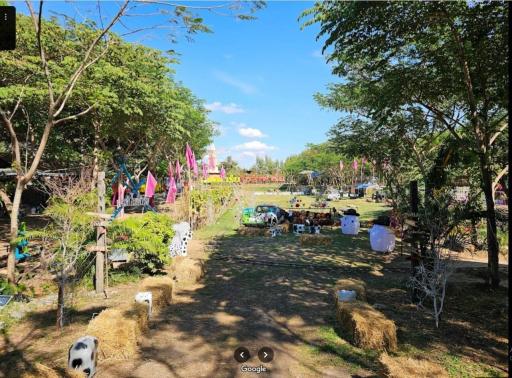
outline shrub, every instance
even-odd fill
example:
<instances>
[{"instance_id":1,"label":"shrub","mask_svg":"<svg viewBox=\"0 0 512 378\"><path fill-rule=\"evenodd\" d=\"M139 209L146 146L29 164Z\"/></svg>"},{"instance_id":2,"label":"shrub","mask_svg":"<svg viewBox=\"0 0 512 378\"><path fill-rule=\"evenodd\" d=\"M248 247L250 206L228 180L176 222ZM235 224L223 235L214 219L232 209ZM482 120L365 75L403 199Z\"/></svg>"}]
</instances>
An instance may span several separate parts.
<instances>
[{"instance_id":1,"label":"shrub","mask_svg":"<svg viewBox=\"0 0 512 378\"><path fill-rule=\"evenodd\" d=\"M126 249L131 254L134 259L134 264L139 267L142 271L153 274L162 269L169 260L168 246L174 234L172 227L173 223L170 217L164 214L160 214L152 212L148 212L139 216L133 216L120 220L115 220L109 229L111 233L113 241L112 248Z\"/></svg>"}]
</instances>

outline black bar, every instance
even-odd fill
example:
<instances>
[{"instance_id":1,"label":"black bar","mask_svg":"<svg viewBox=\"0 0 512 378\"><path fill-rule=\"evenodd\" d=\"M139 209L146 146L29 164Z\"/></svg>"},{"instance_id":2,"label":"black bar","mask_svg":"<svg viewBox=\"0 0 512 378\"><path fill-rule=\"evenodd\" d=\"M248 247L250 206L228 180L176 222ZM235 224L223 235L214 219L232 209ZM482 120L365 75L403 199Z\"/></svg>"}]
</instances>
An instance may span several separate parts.
<instances>
[{"instance_id":1,"label":"black bar","mask_svg":"<svg viewBox=\"0 0 512 378\"><path fill-rule=\"evenodd\" d=\"M13 6L0 6L0 50L14 50L16 46L16 8Z\"/></svg>"}]
</instances>

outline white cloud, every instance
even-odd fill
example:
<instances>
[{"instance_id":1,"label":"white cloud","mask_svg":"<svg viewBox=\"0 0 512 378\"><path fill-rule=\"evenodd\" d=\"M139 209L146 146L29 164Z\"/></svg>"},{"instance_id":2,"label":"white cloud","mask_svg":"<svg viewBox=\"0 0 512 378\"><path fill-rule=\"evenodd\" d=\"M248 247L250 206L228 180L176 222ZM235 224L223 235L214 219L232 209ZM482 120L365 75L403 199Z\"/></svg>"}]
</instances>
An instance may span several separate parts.
<instances>
[{"instance_id":1,"label":"white cloud","mask_svg":"<svg viewBox=\"0 0 512 378\"><path fill-rule=\"evenodd\" d=\"M254 128L247 127L243 127L239 129L238 132L241 136L248 138L261 138L266 136L261 130Z\"/></svg>"},{"instance_id":2,"label":"white cloud","mask_svg":"<svg viewBox=\"0 0 512 378\"><path fill-rule=\"evenodd\" d=\"M223 104L220 102L216 101L210 104L206 104L205 107L208 110L221 112L226 114L230 114L243 113L245 110L241 107L235 103Z\"/></svg>"},{"instance_id":3,"label":"white cloud","mask_svg":"<svg viewBox=\"0 0 512 378\"><path fill-rule=\"evenodd\" d=\"M218 71L214 71L214 76L219 80L225 83L238 89L246 94L253 94L257 92L256 87L251 84L238 79L224 72Z\"/></svg>"},{"instance_id":4,"label":"white cloud","mask_svg":"<svg viewBox=\"0 0 512 378\"><path fill-rule=\"evenodd\" d=\"M251 151L258 152L262 152L267 151L274 150L277 148L274 146L268 145L259 141L251 141L241 144L240 144L234 147L237 150Z\"/></svg>"}]
</instances>

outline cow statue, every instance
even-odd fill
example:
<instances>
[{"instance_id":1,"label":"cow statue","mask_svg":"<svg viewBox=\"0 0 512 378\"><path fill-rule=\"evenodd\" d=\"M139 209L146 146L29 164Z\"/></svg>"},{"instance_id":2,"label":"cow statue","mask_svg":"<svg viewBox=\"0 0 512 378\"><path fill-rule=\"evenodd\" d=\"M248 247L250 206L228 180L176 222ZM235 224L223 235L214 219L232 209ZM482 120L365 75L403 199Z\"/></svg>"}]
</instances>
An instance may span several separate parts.
<instances>
[{"instance_id":1,"label":"cow statue","mask_svg":"<svg viewBox=\"0 0 512 378\"><path fill-rule=\"evenodd\" d=\"M74 342L69 349L68 354L68 368L76 370L85 373L88 378L90 378L94 376L96 372L98 348L98 339L92 336L84 336Z\"/></svg>"},{"instance_id":2,"label":"cow statue","mask_svg":"<svg viewBox=\"0 0 512 378\"><path fill-rule=\"evenodd\" d=\"M150 318L152 310L152 293L150 292L138 292L135 296L135 302L140 303L147 303L148 305L148 319Z\"/></svg>"}]
</instances>

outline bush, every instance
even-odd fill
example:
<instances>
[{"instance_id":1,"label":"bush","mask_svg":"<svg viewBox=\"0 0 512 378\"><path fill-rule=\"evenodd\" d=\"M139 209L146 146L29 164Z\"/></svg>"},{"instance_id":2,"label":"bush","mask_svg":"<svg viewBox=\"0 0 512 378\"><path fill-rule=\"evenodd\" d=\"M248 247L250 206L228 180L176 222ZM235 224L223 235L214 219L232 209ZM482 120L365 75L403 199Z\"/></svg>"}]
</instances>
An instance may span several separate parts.
<instances>
[{"instance_id":1,"label":"bush","mask_svg":"<svg viewBox=\"0 0 512 378\"><path fill-rule=\"evenodd\" d=\"M205 190L193 190L191 193L191 205L193 211L200 220L208 217L208 206L212 206L214 214L218 214L221 209L229 202L234 193L234 188L230 185L220 185L216 186L213 186Z\"/></svg>"},{"instance_id":2,"label":"bush","mask_svg":"<svg viewBox=\"0 0 512 378\"><path fill-rule=\"evenodd\" d=\"M134 264L144 272L154 274L163 268L165 264L169 262L169 256L168 247L174 234L172 227L173 223L170 217L164 214L160 214L152 212L148 212L140 216L134 216L121 220L115 220L109 229L111 233L113 241L112 248L126 249L131 254L134 259Z\"/></svg>"}]
</instances>

